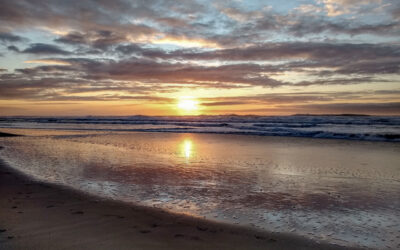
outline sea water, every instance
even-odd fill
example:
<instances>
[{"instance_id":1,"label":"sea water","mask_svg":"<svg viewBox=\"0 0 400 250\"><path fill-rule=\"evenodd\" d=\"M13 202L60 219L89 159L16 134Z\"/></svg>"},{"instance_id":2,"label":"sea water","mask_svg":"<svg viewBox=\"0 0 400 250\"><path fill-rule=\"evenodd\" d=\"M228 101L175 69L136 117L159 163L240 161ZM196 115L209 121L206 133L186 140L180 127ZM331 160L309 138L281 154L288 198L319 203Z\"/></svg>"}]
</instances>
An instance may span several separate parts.
<instances>
[{"instance_id":1,"label":"sea water","mask_svg":"<svg viewBox=\"0 0 400 250\"><path fill-rule=\"evenodd\" d=\"M198 133L239 134L273 136L309 137L316 138L330 138L356 140L383 141L391 141L400 142L400 116L377 116L343 115L336 116L332 115L319 115L269 116L246 116L224 115L222 116L151 116L97 117L93 116L79 117L0 117L0 128L23 128L85 130L98 131L130 131L153 132Z\"/></svg>"}]
</instances>

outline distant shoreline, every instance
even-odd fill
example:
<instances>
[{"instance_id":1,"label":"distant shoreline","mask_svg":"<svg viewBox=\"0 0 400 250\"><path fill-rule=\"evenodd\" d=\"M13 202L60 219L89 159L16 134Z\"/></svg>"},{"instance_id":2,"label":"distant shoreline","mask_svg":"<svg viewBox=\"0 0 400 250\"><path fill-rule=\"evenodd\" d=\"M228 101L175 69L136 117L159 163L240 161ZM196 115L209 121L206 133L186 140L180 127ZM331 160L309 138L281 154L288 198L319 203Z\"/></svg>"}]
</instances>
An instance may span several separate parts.
<instances>
[{"instance_id":1,"label":"distant shoreline","mask_svg":"<svg viewBox=\"0 0 400 250\"><path fill-rule=\"evenodd\" d=\"M349 114L343 113L345 114L294 114L290 116L373 116L375 115L361 114Z\"/></svg>"}]
</instances>

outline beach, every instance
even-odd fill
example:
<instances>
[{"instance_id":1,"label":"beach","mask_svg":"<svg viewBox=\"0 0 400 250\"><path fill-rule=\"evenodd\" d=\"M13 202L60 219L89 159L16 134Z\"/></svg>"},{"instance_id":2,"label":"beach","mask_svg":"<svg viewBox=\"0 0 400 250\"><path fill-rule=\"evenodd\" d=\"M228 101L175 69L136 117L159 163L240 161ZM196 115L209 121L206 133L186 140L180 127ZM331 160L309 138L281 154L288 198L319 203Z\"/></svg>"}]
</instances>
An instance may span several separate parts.
<instances>
[{"instance_id":1,"label":"beach","mask_svg":"<svg viewBox=\"0 0 400 250\"><path fill-rule=\"evenodd\" d=\"M398 246L400 233L397 228L399 196L398 145L394 143L254 136L160 133L43 130L27 129L3 129L5 133L1 140L0 207L0 249L250 249L389 249ZM9 134L24 134L19 137L8 137Z\"/></svg>"},{"instance_id":2,"label":"beach","mask_svg":"<svg viewBox=\"0 0 400 250\"><path fill-rule=\"evenodd\" d=\"M131 205L91 196L55 185L35 181L8 167L2 161L0 168L0 249L118 249L343 249L338 246L316 242L299 237L263 232L241 227L209 222L204 220L187 216L168 213L161 210Z\"/></svg>"}]
</instances>

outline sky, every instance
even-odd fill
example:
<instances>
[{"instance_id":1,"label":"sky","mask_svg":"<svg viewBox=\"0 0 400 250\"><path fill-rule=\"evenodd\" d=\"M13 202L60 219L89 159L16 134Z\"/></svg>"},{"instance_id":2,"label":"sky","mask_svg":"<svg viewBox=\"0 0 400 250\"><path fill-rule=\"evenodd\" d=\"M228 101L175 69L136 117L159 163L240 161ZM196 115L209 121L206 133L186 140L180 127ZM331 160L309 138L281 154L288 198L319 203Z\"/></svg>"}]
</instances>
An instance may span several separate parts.
<instances>
[{"instance_id":1,"label":"sky","mask_svg":"<svg viewBox=\"0 0 400 250\"><path fill-rule=\"evenodd\" d=\"M0 0L0 116L9 116L156 115L216 115L229 114L248 115L334 114L350 113L380 115L400 115L400 0L237 0L233 1L177 0L172 1L152 0L131 1L127 0L69 0L44 0L40 1L22 0Z\"/></svg>"}]
</instances>

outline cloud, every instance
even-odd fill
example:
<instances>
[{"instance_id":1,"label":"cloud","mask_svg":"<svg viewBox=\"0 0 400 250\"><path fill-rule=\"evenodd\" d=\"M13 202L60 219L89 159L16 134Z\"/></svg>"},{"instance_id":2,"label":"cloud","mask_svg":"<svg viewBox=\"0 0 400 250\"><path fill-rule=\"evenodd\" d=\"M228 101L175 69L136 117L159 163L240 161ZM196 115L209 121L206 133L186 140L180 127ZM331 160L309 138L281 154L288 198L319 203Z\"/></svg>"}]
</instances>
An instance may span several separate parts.
<instances>
[{"instance_id":1,"label":"cloud","mask_svg":"<svg viewBox=\"0 0 400 250\"><path fill-rule=\"evenodd\" d=\"M228 7L220 7L219 10L224 14L230 18L236 21L241 22L247 22L248 20L260 18L264 17L264 13L261 11L248 11L240 10L236 8Z\"/></svg>"},{"instance_id":2,"label":"cloud","mask_svg":"<svg viewBox=\"0 0 400 250\"><path fill-rule=\"evenodd\" d=\"M391 8L390 14L392 15L393 19L398 20L400 20L400 5L398 2L397 5L393 4L393 8Z\"/></svg>"},{"instance_id":3,"label":"cloud","mask_svg":"<svg viewBox=\"0 0 400 250\"><path fill-rule=\"evenodd\" d=\"M279 112L288 113L317 113L315 114L346 113L373 114L385 114L389 115L398 114L400 103L395 100L400 90L394 91L358 91L320 92L277 93L265 94L261 94L250 96L239 96L212 98L201 98L202 105L215 109L227 105L234 105L251 104L255 107L265 106L267 108L258 108L237 110L238 112L251 113Z\"/></svg>"},{"instance_id":4,"label":"cloud","mask_svg":"<svg viewBox=\"0 0 400 250\"><path fill-rule=\"evenodd\" d=\"M111 84L117 84L122 81L129 82L133 84L157 84L164 87L173 89L172 85L182 85L195 88L217 88L222 89L245 88L256 86L275 88L285 86L292 86L302 87L316 85L350 85L364 83L379 83L383 84L391 81L378 77L383 74L396 74L399 68L397 62L392 57L397 55L392 47L380 47L376 50L354 47L357 51L329 45L306 47L302 44L292 44L278 45L272 44L264 52L262 48L232 49L213 52L195 53L182 51L167 53L160 51L144 49L140 46L136 45L117 47L118 49L144 55L161 53L156 58L163 56L191 59L196 58L211 58L219 60L237 60L247 58L255 59L272 58L286 56L301 56L307 60L297 63L296 61L279 64L238 63L215 66L191 64L185 62L181 63L148 59L136 57L129 57L120 60L106 59L72 58L45 58L36 61L47 65L20 69L16 69L12 79L24 78L46 79L50 77L81 81L107 81ZM274 77L284 72L303 72L315 76L310 79L302 79L295 82L291 81L278 80ZM347 61L346 57L353 55L354 63L344 64L342 60ZM333 68L330 70L321 70L317 67Z\"/></svg>"},{"instance_id":5,"label":"cloud","mask_svg":"<svg viewBox=\"0 0 400 250\"><path fill-rule=\"evenodd\" d=\"M6 48L10 51L16 52L20 52L19 48L13 45L11 45Z\"/></svg>"},{"instance_id":6,"label":"cloud","mask_svg":"<svg viewBox=\"0 0 400 250\"><path fill-rule=\"evenodd\" d=\"M213 39L226 47L255 44L261 41L269 40L273 37L283 37L288 40L302 38L309 38L308 41L312 41L316 37L336 35L357 36L368 35L390 37L395 37L400 35L400 24L398 19L394 18L385 18L389 15L395 15L392 8L387 4L380 4L380 1L334 1L326 0L328 6L335 6L349 13L355 12L359 16L363 15L369 17L369 21L366 21L362 18L350 18L346 16L342 17L333 17L328 15L324 15L324 3L316 4L301 5L285 14L274 12L273 9L261 9L254 13L250 12L244 8L228 8L222 9L223 13L228 16L227 10L232 11L237 18L232 18L239 22L229 24L227 29L231 32L220 35L216 34L209 39Z\"/></svg>"},{"instance_id":7,"label":"cloud","mask_svg":"<svg viewBox=\"0 0 400 250\"><path fill-rule=\"evenodd\" d=\"M235 48L207 51L206 52L189 50L180 50L169 52L165 52L161 50L150 50L144 49L137 45L132 45L131 50L128 45L120 49L126 49L126 52L132 52L139 53L144 56L165 59L203 60L243 61L266 61L296 58L313 60L338 59L348 61L349 56L354 60L370 60L380 58L400 58L400 46L393 44L362 44L340 43L326 43L304 42L287 42L285 43L267 43L241 48Z\"/></svg>"},{"instance_id":8,"label":"cloud","mask_svg":"<svg viewBox=\"0 0 400 250\"><path fill-rule=\"evenodd\" d=\"M90 31L86 33L75 32L71 32L67 34L56 39L54 41L67 44L78 45L86 45L91 46L95 48L105 49L110 46L118 44L123 42L127 42L127 37L122 34L117 34L114 32L107 30L99 30L95 31Z\"/></svg>"},{"instance_id":9,"label":"cloud","mask_svg":"<svg viewBox=\"0 0 400 250\"><path fill-rule=\"evenodd\" d=\"M33 44L29 44L31 45L27 48L21 51L21 53L35 54L52 55L69 55L72 53L71 52L64 50L59 47L55 45L40 43L35 43Z\"/></svg>"},{"instance_id":10,"label":"cloud","mask_svg":"<svg viewBox=\"0 0 400 250\"><path fill-rule=\"evenodd\" d=\"M325 5L325 9L326 11L328 16L337 16L345 14L348 14L359 10L366 5L374 5L382 3L382 0L360 0L356 1L350 0L319 0Z\"/></svg>"},{"instance_id":11,"label":"cloud","mask_svg":"<svg viewBox=\"0 0 400 250\"><path fill-rule=\"evenodd\" d=\"M103 49L110 46L125 42L160 44L174 44L180 46L196 46L208 48L232 47L258 43L279 35L299 37L328 33L353 35L372 34L390 36L400 33L399 20L376 18L376 21L366 21L355 19L338 18L333 21L331 17L326 17L320 9L325 8L330 15L357 10L369 13L365 8L376 8L381 7L383 14L391 14L395 17L395 8L382 7L379 0L366 0L358 1L342 0L338 1L322 0L317 4L301 5L288 13L279 13L263 5L256 10L251 10L231 4L201 4L194 1L185 1L177 6L170 1L153 0L149 1L132 1L116 0L111 4L105 0L97 1L43 1L36 3L27 0L13 1L1 0L0 20L5 28L11 30L27 28L44 28L48 31L61 36L55 40L61 43L78 45L83 44Z\"/></svg>"},{"instance_id":12,"label":"cloud","mask_svg":"<svg viewBox=\"0 0 400 250\"><path fill-rule=\"evenodd\" d=\"M299 92L295 93L285 92L281 93L259 94L248 96L215 97L203 98L200 100L202 105L213 109L218 112L218 107L237 105L241 107L250 107L242 104L250 104L254 107L264 107L266 108L241 109L235 111L239 113L263 113L267 112L286 113L292 114L297 113L317 113L315 114L346 113L373 114L385 114L392 115L398 113L400 103L395 101L400 90L388 91L384 90L380 91L354 91L322 92ZM353 103L355 99L358 103Z\"/></svg>"},{"instance_id":13,"label":"cloud","mask_svg":"<svg viewBox=\"0 0 400 250\"><path fill-rule=\"evenodd\" d=\"M94 79L108 78L118 80L126 80L147 82L174 83L188 85L211 86L219 88L233 88L239 85L257 85L274 87L284 84L263 74L269 68L254 64L242 64L218 66L213 67L192 65L188 64L164 62L158 62L134 58L123 60L117 62L113 61L97 62L81 64L80 65L88 75L87 77Z\"/></svg>"},{"instance_id":14,"label":"cloud","mask_svg":"<svg viewBox=\"0 0 400 250\"><path fill-rule=\"evenodd\" d=\"M63 65L69 65L67 64L60 64L58 65L50 65L34 67L32 68L16 69L15 72L19 72L27 75L31 75L33 76L38 75L42 73L47 73L49 74L57 72L65 73L77 70L72 67L66 66Z\"/></svg>"},{"instance_id":15,"label":"cloud","mask_svg":"<svg viewBox=\"0 0 400 250\"><path fill-rule=\"evenodd\" d=\"M366 23L355 23L352 21L347 20L335 21L330 21L320 17L306 17L302 16L292 21L288 20L291 24L285 26L288 32L292 33L295 37L303 37L308 35L317 34L345 34L353 36L358 35L366 34L370 34L390 36L396 36L400 34L400 23L397 21L389 21L374 23L364 24Z\"/></svg>"},{"instance_id":16,"label":"cloud","mask_svg":"<svg viewBox=\"0 0 400 250\"><path fill-rule=\"evenodd\" d=\"M142 45L135 44L129 43L131 44L124 44L118 45L115 49L116 52L122 55L130 55L138 53L142 55L147 51L154 51L164 54L164 51L160 50L156 50L146 49L141 46Z\"/></svg>"},{"instance_id":17,"label":"cloud","mask_svg":"<svg viewBox=\"0 0 400 250\"><path fill-rule=\"evenodd\" d=\"M304 13L310 15L314 15L323 11L323 8L314 4L303 4L297 7L292 11L297 12L299 12Z\"/></svg>"},{"instance_id":18,"label":"cloud","mask_svg":"<svg viewBox=\"0 0 400 250\"><path fill-rule=\"evenodd\" d=\"M114 81L105 79L97 80L86 79L77 77L71 79L71 68L67 69L66 66L54 65L52 66L42 66L32 69L20 69L16 71L19 73L7 73L0 75L0 99L5 100L12 100L57 101L73 100L88 101L101 100L105 101L126 100L144 100L158 102L165 102L165 98L153 96L154 85L145 85L138 83L127 81ZM167 88L164 86L159 86L159 91L162 92L174 91L174 88Z\"/></svg>"},{"instance_id":19,"label":"cloud","mask_svg":"<svg viewBox=\"0 0 400 250\"><path fill-rule=\"evenodd\" d=\"M21 37L13 34L12 33L0 32L0 41L3 42L19 42L24 40L25 39Z\"/></svg>"},{"instance_id":20,"label":"cloud","mask_svg":"<svg viewBox=\"0 0 400 250\"><path fill-rule=\"evenodd\" d=\"M307 86L322 85L320 86L326 85L324 86L333 85L352 85L364 83L373 83L375 84L380 83L384 83L389 82L388 80L372 78L374 77L350 77L342 78L336 77L338 78L328 79L324 78L315 80L306 80L298 82L294 85L299 86L303 86L303 87Z\"/></svg>"},{"instance_id":21,"label":"cloud","mask_svg":"<svg viewBox=\"0 0 400 250\"><path fill-rule=\"evenodd\" d=\"M267 105L286 104L292 104L320 102L327 102L339 99L342 100L352 100L361 96L368 96L370 97L375 95L375 92L365 92L361 93L357 92L305 92L290 93L285 92L281 93L257 94L246 96L216 97L202 98L202 105L210 106L229 105L229 103L235 104L236 103L246 103ZM394 93L384 93L384 95L388 96Z\"/></svg>"},{"instance_id":22,"label":"cloud","mask_svg":"<svg viewBox=\"0 0 400 250\"><path fill-rule=\"evenodd\" d=\"M346 65L340 66L338 69L329 71L321 71L317 74L320 76L330 76L339 74L346 75L354 74L363 75L377 75L392 74L396 74L400 73L400 58L398 59L391 60L373 61L369 61L351 62Z\"/></svg>"},{"instance_id":23,"label":"cloud","mask_svg":"<svg viewBox=\"0 0 400 250\"><path fill-rule=\"evenodd\" d=\"M3 94L2 98L21 96L25 97L49 99L63 94L71 94L88 93L95 94L100 92L119 93L152 94L156 88L158 93L175 91L183 86L194 88L218 88L222 89L241 88L247 88L253 86L271 87L290 86L333 85L344 85L374 82L383 82L387 80L381 80L370 77L354 77L308 80L296 82L288 82L275 80L267 75L276 69L254 64L241 64L218 66L202 66L173 63L164 63L134 59L117 61L111 60L100 61L91 59L77 58L68 58L66 59L56 59L61 64L39 66L30 68L16 69L14 73L0 75L0 89ZM270 96L264 95L263 98L272 102L287 102L292 99L302 103L311 96L289 96L289 100L282 96L274 99ZM245 102L260 101L260 95L257 99L249 98L243 98ZM324 97L315 96L313 100L328 100ZM114 99L119 95L112 94ZM224 100L224 102L232 102L232 100ZM53 91L48 92L49 88Z\"/></svg>"},{"instance_id":24,"label":"cloud","mask_svg":"<svg viewBox=\"0 0 400 250\"><path fill-rule=\"evenodd\" d=\"M69 44L87 44L88 42L88 38L82 33L74 31L75 32L70 32L54 40L57 42Z\"/></svg>"},{"instance_id":25,"label":"cloud","mask_svg":"<svg viewBox=\"0 0 400 250\"><path fill-rule=\"evenodd\" d=\"M37 59L35 60L27 60L23 62L25 63L40 64L61 65L69 65L71 64L65 61L54 59Z\"/></svg>"},{"instance_id":26,"label":"cloud","mask_svg":"<svg viewBox=\"0 0 400 250\"><path fill-rule=\"evenodd\" d=\"M201 103L202 106L224 106L241 105L248 104L248 102L240 101L219 101L217 102L211 102Z\"/></svg>"},{"instance_id":27,"label":"cloud","mask_svg":"<svg viewBox=\"0 0 400 250\"><path fill-rule=\"evenodd\" d=\"M123 40L132 40L151 42L152 40L157 41L160 39L180 38L180 40L193 40L193 32L188 32L180 33L184 25L187 29L191 28L189 24L195 13L203 9L203 6L189 1L178 7L173 2L156 0L131 2L122 0L117 0L112 3L104 0L98 1L51 1L46 0L39 3L33 3L32 1L24 0L13 2L1 0L0 3L2 7L0 11L0 20L5 28L13 29L34 28L42 28L55 34L62 34L58 42L73 43L91 43L97 46L108 45L112 42ZM176 14L181 14L181 18L175 18L167 15L172 11Z\"/></svg>"}]
</instances>

